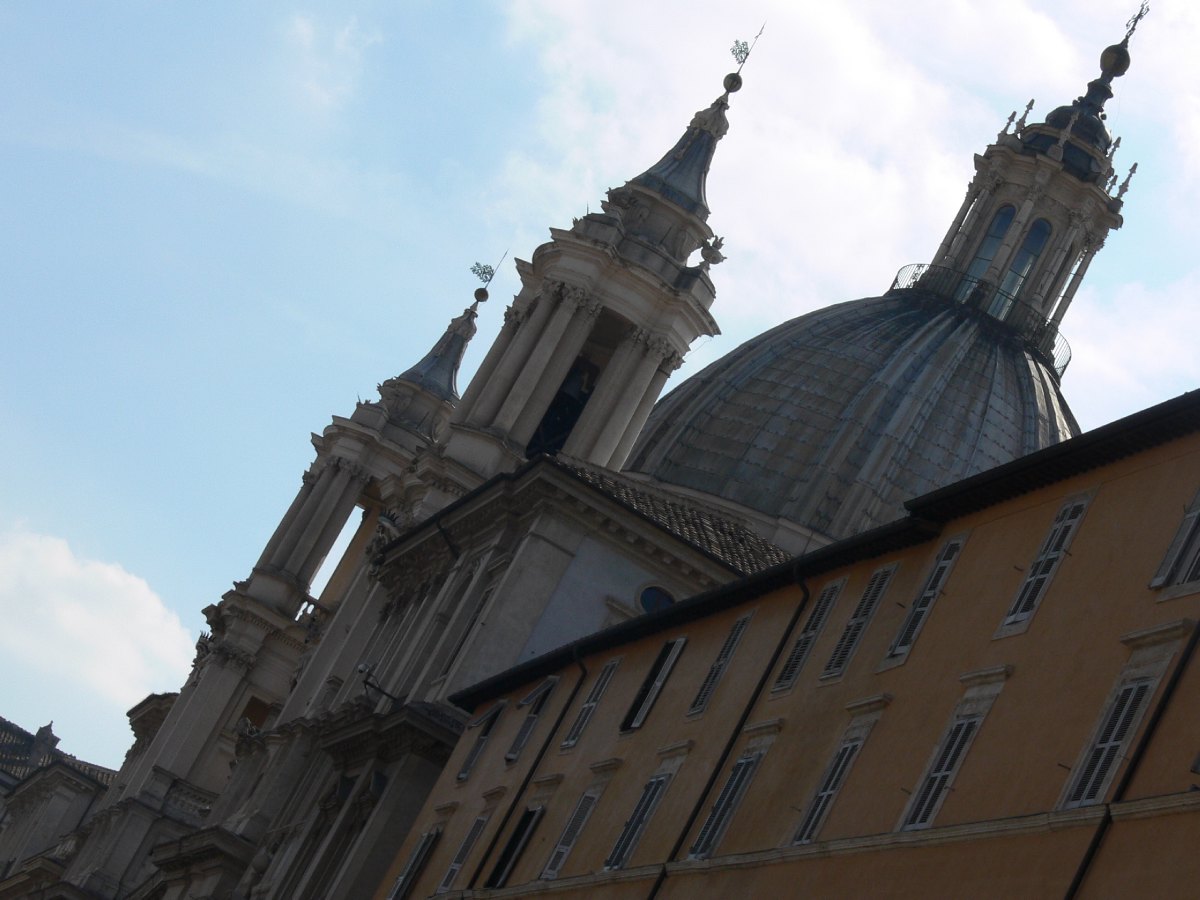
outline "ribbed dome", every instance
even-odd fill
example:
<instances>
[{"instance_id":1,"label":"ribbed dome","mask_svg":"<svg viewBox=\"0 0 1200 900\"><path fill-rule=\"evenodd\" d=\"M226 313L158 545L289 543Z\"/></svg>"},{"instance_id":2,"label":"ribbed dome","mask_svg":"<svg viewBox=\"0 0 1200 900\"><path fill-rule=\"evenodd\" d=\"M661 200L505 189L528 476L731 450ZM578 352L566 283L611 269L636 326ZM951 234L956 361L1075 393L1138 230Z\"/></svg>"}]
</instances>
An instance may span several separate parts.
<instances>
[{"instance_id":1,"label":"ribbed dome","mask_svg":"<svg viewBox=\"0 0 1200 900\"><path fill-rule=\"evenodd\" d=\"M911 290L836 305L796 318L751 340L677 387L656 406L626 467L668 483L711 494L839 539L902 515L905 500L1070 437L1079 431L1050 367L1007 327L959 304Z\"/></svg>"}]
</instances>

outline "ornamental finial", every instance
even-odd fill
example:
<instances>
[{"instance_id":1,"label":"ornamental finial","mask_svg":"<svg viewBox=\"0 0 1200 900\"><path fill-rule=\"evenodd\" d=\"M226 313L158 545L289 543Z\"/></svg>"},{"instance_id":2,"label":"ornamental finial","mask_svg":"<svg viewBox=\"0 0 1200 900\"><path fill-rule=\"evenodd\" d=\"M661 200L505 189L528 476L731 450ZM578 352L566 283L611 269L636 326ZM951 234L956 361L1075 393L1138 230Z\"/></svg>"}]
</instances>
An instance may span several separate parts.
<instances>
[{"instance_id":1,"label":"ornamental finial","mask_svg":"<svg viewBox=\"0 0 1200 900\"><path fill-rule=\"evenodd\" d=\"M487 287L494 278L496 270L503 262L507 255L507 248L496 267L476 261L469 270L483 282L483 286L474 291L474 302L472 309L479 303L487 300L489 296Z\"/></svg>"}]
</instances>

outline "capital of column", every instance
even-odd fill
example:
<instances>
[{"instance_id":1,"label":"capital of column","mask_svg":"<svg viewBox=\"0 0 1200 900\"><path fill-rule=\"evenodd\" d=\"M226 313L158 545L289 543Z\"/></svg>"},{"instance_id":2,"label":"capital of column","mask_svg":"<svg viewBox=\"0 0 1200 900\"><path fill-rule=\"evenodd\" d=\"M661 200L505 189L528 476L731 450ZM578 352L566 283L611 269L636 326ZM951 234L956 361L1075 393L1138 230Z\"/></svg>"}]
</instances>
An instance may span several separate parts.
<instances>
[{"instance_id":1,"label":"capital of column","mask_svg":"<svg viewBox=\"0 0 1200 900\"><path fill-rule=\"evenodd\" d=\"M528 315L527 310L517 308L511 305L505 309L504 314L503 327L516 330L526 320Z\"/></svg>"}]
</instances>

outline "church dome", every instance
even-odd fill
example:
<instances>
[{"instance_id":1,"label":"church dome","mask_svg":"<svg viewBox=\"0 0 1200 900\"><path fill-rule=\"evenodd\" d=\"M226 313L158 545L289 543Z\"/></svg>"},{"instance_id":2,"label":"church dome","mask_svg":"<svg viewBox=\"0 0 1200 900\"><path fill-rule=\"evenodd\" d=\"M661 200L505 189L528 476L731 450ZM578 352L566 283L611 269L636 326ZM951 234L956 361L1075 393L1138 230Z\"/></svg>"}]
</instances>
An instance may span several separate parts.
<instances>
[{"instance_id":1,"label":"church dome","mask_svg":"<svg viewBox=\"0 0 1200 900\"><path fill-rule=\"evenodd\" d=\"M656 406L631 456L628 469L669 484L709 494L837 539L900 517L905 500L1060 441L1079 431L1061 391L1053 362L1017 332L976 309L919 289L892 290L886 295L839 304L795 318L747 342L680 385Z\"/></svg>"}]
</instances>

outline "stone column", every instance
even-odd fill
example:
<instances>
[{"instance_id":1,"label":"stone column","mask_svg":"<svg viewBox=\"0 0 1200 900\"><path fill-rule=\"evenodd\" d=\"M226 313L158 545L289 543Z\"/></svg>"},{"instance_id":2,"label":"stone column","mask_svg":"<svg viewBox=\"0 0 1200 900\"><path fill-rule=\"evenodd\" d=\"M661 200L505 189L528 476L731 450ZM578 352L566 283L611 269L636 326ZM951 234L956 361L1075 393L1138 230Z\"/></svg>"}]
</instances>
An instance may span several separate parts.
<instances>
[{"instance_id":1,"label":"stone column","mask_svg":"<svg viewBox=\"0 0 1200 900\"><path fill-rule=\"evenodd\" d=\"M314 479L300 507L289 510L289 515L268 544L271 549L270 554L265 553L259 563L268 570L285 571L287 561L312 520L325 503L337 473L329 458L318 460L306 475Z\"/></svg>"},{"instance_id":2,"label":"stone column","mask_svg":"<svg viewBox=\"0 0 1200 900\"><path fill-rule=\"evenodd\" d=\"M993 176L979 193L969 211L961 227L952 239L951 243L943 258L935 257L935 264L942 265L952 265L957 261L957 268L966 269L965 261L958 259L963 243L975 228L982 211L989 208L989 203L995 190L1002 182L999 176Z\"/></svg>"},{"instance_id":3,"label":"stone column","mask_svg":"<svg viewBox=\"0 0 1200 900\"><path fill-rule=\"evenodd\" d=\"M601 465L606 465L629 428L635 413L646 399L647 391L664 360L674 352L665 338L650 338L645 353L638 360L622 394L613 407L608 425L598 436L588 460Z\"/></svg>"},{"instance_id":4,"label":"stone column","mask_svg":"<svg viewBox=\"0 0 1200 900\"><path fill-rule=\"evenodd\" d=\"M510 306L505 310L503 326L472 379L461 399L452 417L453 423L474 419L472 407L476 404L480 396L492 381L497 367L526 317L524 312Z\"/></svg>"},{"instance_id":5,"label":"stone column","mask_svg":"<svg viewBox=\"0 0 1200 900\"><path fill-rule=\"evenodd\" d=\"M1074 246L1083 227L1083 217L1077 210L1071 210L1069 214L1070 227L1067 232L1056 244L1055 252L1048 265L1045 266L1037 287L1029 302L1044 316L1048 310L1044 310L1045 298L1053 289L1054 281L1058 278L1069 249Z\"/></svg>"},{"instance_id":6,"label":"stone column","mask_svg":"<svg viewBox=\"0 0 1200 900\"><path fill-rule=\"evenodd\" d=\"M297 537L282 569L286 573L293 575L305 585L336 538L355 503L368 476L361 468L345 459L333 458L327 471L330 476L330 488L321 496L320 504L309 519L297 524L304 529Z\"/></svg>"},{"instance_id":7,"label":"stone column","mask_svg":"<svg viewBox=\"0 0 1200 900\"><path fill-rule=\"evenodd\" d=\"M302 486L263 551L257 564L259 568L270 565L271 559L291 529L304 504L311 495L318 480L320 462L315 462L304 473L302 477Z\"/></svg>"},{"instance_id":8,"label":"stone column","mask_svg":"<svg viewBox=\"0 0 1200 900\"><path fill-rule=\"evenodd\" d=\"M644 329L636 328L631 330L618 345L600 378L595 391L589 399L577 423L563 449L564 454L583 459L589 458L590 452L598 436L612 420L610 410L629 390L631 373L644 353L649 334Z\"/></svg>"},{"instance_id":9,"label":"stone column","mask_svg":"<svg viewBox=\"0 0 1200 900\"><path fill-rule=\"evenodd\" d=\"M952 243L958 234L968 213L984 193L976 183L972 182L969 186L961 206L933 258L934 265L945 265L944 261L949 252Z\"/></svg>"},{"instance_id":10,"label":"stone column","mask_svg":"<svg viewBox=\"0 0 1200 900\"><path fill-rule=\"evenodd\" d=\"M589 300L581 290L565 302L574 305L561 337L552 348L540 374L530 378L531 391L510 431L511 440L522 446L529 441L587 340L602 309L599 301ZM539 346L539 351L548 346L548 342ZM525 375L532 370L527 368Z\"/></svg>"},{"instance_id":11,"label":"stone column","mask_svg":"<svg viewBox=\"0 0 1200 900\"><path fill-rule=\"evenodd\" d=\"M1094 246L1086 249L1071 281L1054 311L1050 324L1057 330L1093 258L1103 245L1103 240Z\"/></svg>"},{"instance_id":12,"label":"stone column","mask_svg":"<svg viewBox=\"0 0 1200 900\"><path fill-rule=\"evenodd\" d=\"M619 470L624 464L642 430L651 411L671 373L682 364L682 358L677 354L671 353L654 372L647 387L641 397L620 440L607 462L607 467Z\"/></svg>"},{"instance_id":13,"label":"stone column","mask_svg":"<svg viewBox=\"0 0 1200 900\"><path fill-rule=\"evenodd\" d=\"M559 297L566 289L561 283L546 281L534 308L523 321L517 321L516 330L503 355L487 383L481 386L478 400L469 412L471 422L481 427L492 425L498 412L506 401L514 387L514 382L518 378L561 301Z\"/></svg>"}]
</instances>

